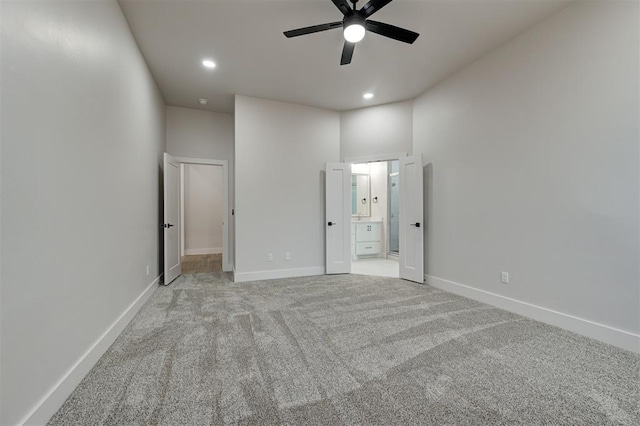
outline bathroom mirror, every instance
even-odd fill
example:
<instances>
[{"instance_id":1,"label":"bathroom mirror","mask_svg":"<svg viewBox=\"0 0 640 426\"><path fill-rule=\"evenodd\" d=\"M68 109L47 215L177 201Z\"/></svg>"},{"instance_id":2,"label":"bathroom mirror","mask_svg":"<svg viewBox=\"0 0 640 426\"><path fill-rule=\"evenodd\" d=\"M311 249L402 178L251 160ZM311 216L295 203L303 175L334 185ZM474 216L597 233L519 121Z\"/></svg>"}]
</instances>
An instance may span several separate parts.
<instances>
[{"instance_id":1,"label":"bathroom mirror","mask_svg":"<svg viewBox=\"0 0 640 426\"><path fill-rule=\"evenodd\" d=\"M353 173L351 179L351 188L352 210L352 216L370 216L370 176L367 174L359 174Z\"/></svg>"}]
</instances>

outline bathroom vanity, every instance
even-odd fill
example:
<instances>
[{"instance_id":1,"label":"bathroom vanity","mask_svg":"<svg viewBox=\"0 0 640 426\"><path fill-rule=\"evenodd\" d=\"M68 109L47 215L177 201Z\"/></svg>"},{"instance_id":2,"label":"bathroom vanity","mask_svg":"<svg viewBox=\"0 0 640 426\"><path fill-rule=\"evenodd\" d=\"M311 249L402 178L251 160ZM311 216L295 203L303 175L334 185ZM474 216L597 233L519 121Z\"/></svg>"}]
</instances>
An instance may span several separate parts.
<instances>
[{"instance_id":1,"label":"bathroom vanity","mask_svg":"<svg viewBox=\"0 0 640 426\"><path fill-rule=\"evenodd\" d=\"M366 256L369 257L379 257L381 253L382 227L382 221L358 221L351 224L351 246L352 258L355 259Z\"/></svg>"}]
</instances>

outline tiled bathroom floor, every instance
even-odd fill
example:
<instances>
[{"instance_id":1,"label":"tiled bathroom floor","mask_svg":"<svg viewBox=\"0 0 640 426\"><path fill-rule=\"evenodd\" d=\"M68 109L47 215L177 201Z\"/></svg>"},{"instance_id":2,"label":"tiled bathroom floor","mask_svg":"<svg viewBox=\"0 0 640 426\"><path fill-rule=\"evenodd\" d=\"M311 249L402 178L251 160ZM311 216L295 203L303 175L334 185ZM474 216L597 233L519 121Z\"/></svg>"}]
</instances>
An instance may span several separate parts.
<instances>
[{"instance_id":1,"label":"tiled bathroom floor","mask_svg":"<svg viewBox=\"0 0 640 426\"><path fill-rule=\"evenodd\" d=\"M381 258L369 258L365 259L352 260L351 269L351 274L367 275L391 277L399 278L399 264L397 259L393 258L389 258L385 259Z\"/></svg>"}]
</instances>

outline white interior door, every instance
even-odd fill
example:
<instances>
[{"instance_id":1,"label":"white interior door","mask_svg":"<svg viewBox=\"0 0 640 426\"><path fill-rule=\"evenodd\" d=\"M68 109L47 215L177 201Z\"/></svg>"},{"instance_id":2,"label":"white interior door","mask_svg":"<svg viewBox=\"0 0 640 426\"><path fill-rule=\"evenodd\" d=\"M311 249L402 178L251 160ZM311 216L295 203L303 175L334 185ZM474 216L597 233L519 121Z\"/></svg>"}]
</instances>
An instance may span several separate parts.
<instances>
[{"instance_id":1,"label":"white interior door","mask_svg":"<svg viewBox=\"0 0 640 426\"><path fill-rule=\"evenodd\" d=\"M351 171L349 165L344 163L327 163L326 167L325 188L325 194L326 262L326 274L350 273L351 269L350 239L351 199Z\"/></svg>"},{"instance_id":2,"label":"white interior door","mask_svg":"<svg viewBox=\"0 0 640 426\"><path fill-rule=\"evenodd\" d=\"M423 179L422 156L414 156L400 158L399 181L400 188L399 195L399 243L400 247L399 258L400 265L399 272L400 278L421 283L424 283L424 275L423 261L424 257L423 248L424 225L423 216Z\"/></svg>"},{"instance_id":3,"label":"white interior door","mask_svg":"<svg viewBox=\"0 0 640 426\"><path fill-rule=\"evenodd\" d=\"M170 283L181 274L180 252L181 248L180 237L180 164L172 157L165 152L163 160L164 166L164 221L163 225L164 231L164 284L166 285Z\"/></svg>"}]
</instances>

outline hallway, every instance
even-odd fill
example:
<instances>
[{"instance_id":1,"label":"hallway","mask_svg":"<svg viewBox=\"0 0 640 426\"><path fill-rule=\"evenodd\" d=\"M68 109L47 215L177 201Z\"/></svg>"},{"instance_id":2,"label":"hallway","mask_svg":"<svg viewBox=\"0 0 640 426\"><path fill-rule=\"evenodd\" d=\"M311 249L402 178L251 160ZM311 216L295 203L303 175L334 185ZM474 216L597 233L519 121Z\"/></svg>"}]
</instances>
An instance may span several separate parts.
<instances>
[{"instance_id":1,"label":"hallway","mask_svg":"<svg viewBox=\"0 0 640 426\"><path fill-rule=\"evenodd\" d=\"M185 274L199 273L220 272L222 271L222 254L206 254L204 255L189 255L181 257L182 273Z\"/></svg>"}]
</instances>

